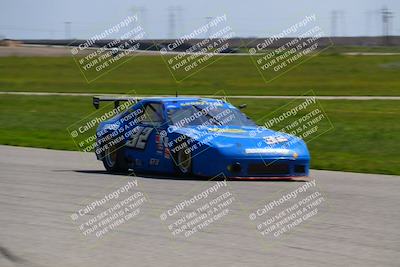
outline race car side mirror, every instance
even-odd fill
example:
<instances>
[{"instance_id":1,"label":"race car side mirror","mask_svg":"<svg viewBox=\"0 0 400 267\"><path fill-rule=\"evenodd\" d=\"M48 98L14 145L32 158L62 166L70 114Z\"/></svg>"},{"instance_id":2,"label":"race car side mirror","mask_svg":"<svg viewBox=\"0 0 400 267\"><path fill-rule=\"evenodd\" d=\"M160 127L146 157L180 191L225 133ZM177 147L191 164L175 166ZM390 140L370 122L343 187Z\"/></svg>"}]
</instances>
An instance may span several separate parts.
<instances>
[{"instance_id":1,"label":"race car side mirror","mask_svg":"<svg viewBox=\"0 0 400 267\"><path fill-rule=\"evenodd\" d=\"M239 104L239 109L243 109L247 107L247 104L241 104L240 106Z\"/></svg>"}]
</instances>

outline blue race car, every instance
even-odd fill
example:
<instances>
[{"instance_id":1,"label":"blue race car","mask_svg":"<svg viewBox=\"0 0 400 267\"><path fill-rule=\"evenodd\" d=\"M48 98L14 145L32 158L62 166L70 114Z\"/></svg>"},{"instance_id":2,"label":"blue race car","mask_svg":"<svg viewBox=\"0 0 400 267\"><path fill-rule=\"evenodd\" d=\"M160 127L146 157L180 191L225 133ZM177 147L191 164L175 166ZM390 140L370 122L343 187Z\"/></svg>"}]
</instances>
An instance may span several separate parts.
<instances>
[{"instance_id":1,"label":"blue race car","mask_svg":"<svg viewBox=\"0 0 400 267\"><path fill-rule=\"evenodd\" d=\"M136 172L150 172L166 175L215 177L221 175L230 178L258 179L263 178L291 178L308 176L310 157L306 144L297 137L258 126L237 108L223 100L206 98L171 97L147 98L141 100L128 97L93 97L93 104L97 109L102 101L113 101L116 109L120 108L120 102L127 103L124 110L114 117L99 124L96 133L96 145L95 152L98 160L102 161L107 171L112 172L122 172L132 169Z\"/></svg>"}]
</instances>

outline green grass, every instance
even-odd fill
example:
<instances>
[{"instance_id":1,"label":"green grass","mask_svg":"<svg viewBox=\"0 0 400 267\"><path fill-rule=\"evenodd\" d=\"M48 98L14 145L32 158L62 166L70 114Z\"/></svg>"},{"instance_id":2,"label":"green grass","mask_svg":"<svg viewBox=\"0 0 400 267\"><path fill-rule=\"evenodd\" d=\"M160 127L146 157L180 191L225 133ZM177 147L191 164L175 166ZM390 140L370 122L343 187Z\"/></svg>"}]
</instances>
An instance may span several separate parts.
<instances>
[{"instance_id":1,"label":"green grass","mask_svg":"<svg viewBox=\"0 0 400 267\"><path fill-rule=\"evenodd\" d=\"M312 158L312 168L321 169L379 173L400 175L400 141L398 117L400 113L400 106L398 101L319 101L335 128L308 143ZM67 132L67 127L94 111L92 106L90 97L32 96L22 96L0 95L0 143L3 144L57 149L76 150L77 148ZM248 108L244 110L249 116L256 120L290 102L290 100L247 100L233 99L233 104L248 103Z\"/></svg>"},{"instance_id":2,"label":"green grass","mask_svg":"<svg viewBox=\"0 0 400 267\"><path fill-rule=\"evenodd\" d=\"M174 94L177 89L182 94L213 94L218 91L225 90L227 94L234 95L300 95L312 88L317 95L385 95L389 96L400 95L400 56L343 56L331 51L314 57L275 80L268 83L264 82L250 58L246 56L224 57L196 74L180 83L176 83L160 56L137 56L91 83L87 83L71 57L56 58L44 57L6 57L0 58L0 91L82 92L105 93L124 93L134 90L139 94Z\"/></svg>"}]
</instances>

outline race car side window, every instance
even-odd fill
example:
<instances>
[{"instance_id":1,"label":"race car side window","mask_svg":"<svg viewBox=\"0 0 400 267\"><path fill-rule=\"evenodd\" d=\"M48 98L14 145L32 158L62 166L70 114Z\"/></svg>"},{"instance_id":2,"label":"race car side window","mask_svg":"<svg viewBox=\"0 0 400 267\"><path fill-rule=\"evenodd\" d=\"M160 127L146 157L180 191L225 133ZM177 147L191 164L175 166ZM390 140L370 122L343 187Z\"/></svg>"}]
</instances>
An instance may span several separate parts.
<instances>
[{"instance_id":1,"label":"race car side window","mask_svg":"<svg viewBox=\"0 0 400 267\"><path fill-rule=\"evenodd\" d=\"M136 105L131 107L122 114L122 117L125 122L127 122L127 124L133 124L131 123L137 124L141 122L145 116L144 109L141 105Z\"/></svg>"},{"instance_id":2,"label":"race car side window","mask_svg":"<svg viewBox=\"0 0 400 267\"><path fill-rule=\"evenodd\" d=\"M144 105L144 114L143 119L140 123L151 125L155 127L161 126L163 122L163 108L161 103L148 103Z\"/></svg>"}]
</instances>

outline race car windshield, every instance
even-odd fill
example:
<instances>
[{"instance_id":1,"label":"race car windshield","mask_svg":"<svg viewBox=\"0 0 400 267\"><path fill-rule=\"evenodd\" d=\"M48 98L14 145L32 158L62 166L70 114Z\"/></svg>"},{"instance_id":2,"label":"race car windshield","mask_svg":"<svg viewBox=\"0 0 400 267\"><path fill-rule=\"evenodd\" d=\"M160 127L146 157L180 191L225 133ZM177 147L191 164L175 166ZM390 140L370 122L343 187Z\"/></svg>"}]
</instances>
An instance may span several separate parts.
<instances>
[{"instance_id":1,"label":"race car windshield","mask_svg":"<svg viewBox=\"0 0 400 267\"><path fill-rule=\"evenodd\" d=\"M209 125L222 126L256 126L256 124L248 118L236 108L228 108L223 106L209 105L191 105L189 106L185 106L178 108L173 108L167 110L170 122L174 125L180 127L201 125L205 126Z\"/></svg>"}]
</instances>

